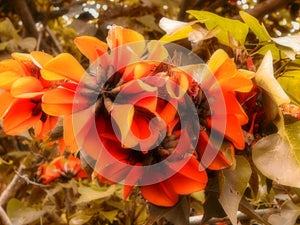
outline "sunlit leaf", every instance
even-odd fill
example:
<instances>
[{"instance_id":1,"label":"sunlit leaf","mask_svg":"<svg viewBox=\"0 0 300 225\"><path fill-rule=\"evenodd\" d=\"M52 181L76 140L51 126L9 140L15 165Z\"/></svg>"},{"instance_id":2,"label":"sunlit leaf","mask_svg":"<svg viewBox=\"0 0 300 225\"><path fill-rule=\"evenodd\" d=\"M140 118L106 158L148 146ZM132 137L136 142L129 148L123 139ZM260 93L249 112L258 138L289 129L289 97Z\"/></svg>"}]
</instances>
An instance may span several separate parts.
<instances>
[{"instance_id":1,"label":"sunlit leaf","mask_svg":"<svg viewBox=\"0 0 300 225\"><path fill-rule=\"evenodd\" d=\"M248 33L248 25L245 24L240 21L222 17L212 13L204 11L188 10L187 12L199 20L199 22L204 22L207 28L207 29L211 30L216 29L220 30L220 32L216 34L216 36L221 44L228 45L226 46L231 46L230 38L229 37L229 33L239 44L243 45L245 41L246 37Z\"/></svg>"},{"instance_id":2,"label":"sunlit leaf","mask_svg":"<svg viewBox=\"0 0 300 225\"><path fill-rule=\"evenodd\" d=\"M113 210L109 211L101 211L101 215L103 215L106 219L110 221L110 223L113 223L113 221L117 215L119 211L117 210Z\"/></svg>"},{"instance_id":3,"label":"sunlit leaf","mask_svg":"<svg viewBox=\"0 0 300 225\"><path fill-rule=\"evenodd\" d=\"M7 213L11 220L13 225L20 225L29 224L33 222L43 216L46 212L46 208L42 209L37 209L30 207L25 206L22 202L15 198L13 198L8 202L7 209Z\"/></svg>"},{"instance_id":4,"label":"sunlit leaf","mask_svg":"<svg viewBox=\"0 0 300 225\"><path fill-rule=\"evenodd\" d=\"M282 87L289 96L291 99L291 100L300 105L300 93L299 89L300 85L300 68L297 70L288 71L278 78L278 81Z\"/></svg>"},{"instance_id":5,"label":"sunlit leaf","mask_svg":"<svg viewBox=\"0 0 300 225\"><path fill-rule=\"evenodd\" d=\"M296 205L290 200L286 202L282 206L280 214L272 214L268 219L269 222L273 225L292 225L297 224L296 221L300 214L300 207Z\"/></svg>"},{"instance_id":6,"label":"sunlit leaf","mask_svg":"<svg viewBox=\"0 0 300 225\"><path fill-rule=\"evenodd\" d=\"M272 134L261 139L254 145L252 153L253 162L262 174L271 179L279 183L284 185L296 187L300 188L300 164L296 157L291 145L287 137L283 137L277 133L276 134Z\"/></svg>"},{"instance_id":7,"label":"sunlit leaf","mask_svg":"<svg viewBox=\"0 0 300 225\"><path fill-rule=\"evenodd\" d=\"M296 158L299 164L300 164L300 129L300 121L298 121L293 123L285 125L285 129L290 143Z\"/></svg>"},{"instance_id":8,"label":"sunlit leaf","mask_svg":"<svg viewBox=\"0 0 300 225\"><path fill-rule=\"evenodd\" d=\"M76 214L75 216L70 219L69 224L72 225L81 225L85 224L91 219L92 215L91 215L80 213L81 214Z\"/></svg>"},{"instance_id":9,"label":"sunlit leaf","mask_svg":"<svg viewBox=\"0 0 300 225\"><path fill-rule=\"evenodd\" d=\"M265 45L257 50L256 53L257 53L264 56L269 51L271 51L272 55L274 59L275 60L279 60L281 57L284 58L287 56L284 53L280 51L274 43L270 44Z\"/></svg>"},{"instance_id":10,"label":"sunlit leaf","mask_svg":"<svg viewBox=\"0 0 300 225\"><path fill-rule=\"evenodd\" d=\"M15 28L12 23L8 18L5 19L0 22L0 34L3 38L5 36L11 39L13 39L17 40L19 37L19 36L16 29Z\"/></svg>"},{"instance_id":11,"label":"sunlit leaf","mask_svg":"<svg viewBox=\"0 0 300 225\"><path fill-rule=\"evenodd\" d=\"M258 20L254 17L244 11L240 11L240 13L239 13L244 22L246 23L256 36L259 40L261 42L267 41L271 40L271 38L264 26L260 24Z\"/></svg>"},{"instance_id":12,"label":"sunlit leaf","mask_svg":"<svg viewBox=\"0 0 300 225\"><path fill-rule=\"evenodd\" d=\"M84 214L76 214L75 216L70 219L69 224L72 225L82 225L87 223L91 219L92 215Z\"/></svg>"},{"instance_id":13,"label":"sunlit leaf","mask_svg":"<svg viewBox=\"0 0 300 225\"><path fill-rule=\"evenodd\" d=\"M192 26L187 26L169 35L165 35L159 40L166 42L171 42L182 39L187 38L189 33L193 31L193 30Z\"/></svg>"},{"instance_id":14,"label":"sunlit leaf","mask_svg":"<svg viewBox=\"0 0 300 225\"><path fill-rule=\"evenodd\" d=\"M255 80L258 85L259 86L265 90L268 95L272 98L273 98L277 105L280 105L284 103L288 103L290 102L289 98L277 81L274 76L273 65L273 60L271 52L267 52L261 63L261 64L258 69L255 76Z\"/></svg>"},{"instance_id":15,"label":"sunlit leaf","mask_svg":"<svg viewBox=\"0 0 300 225\"><path fill-rule=\"evenodd\" d=\"M224 210L228 216L231 221L233 225L237 225L237 213L239 206L240 201L247 187L251 174L251 168L249 163L244 157L240 156L236 156L236 165L234 169L230 168L223 170L223 177L224 181L222 187L220 195L219 200Z\"/></svg>"},{"instance_id":16,"label":"sunlit leaf","mask_svg":"<svg viewBox=\"0 0 300 225\"><path fill-rule=\"evenodd\" d=\"M88 187L83 186L78 188L78 191L81 195L77 201L76 200L76 204L87 203L95 200L104 198L109 197L113 194L115 190L115 186L113 184L106 189L105 190L103 189L97 188L99 189Z\"/></svg>"}]
</instances>

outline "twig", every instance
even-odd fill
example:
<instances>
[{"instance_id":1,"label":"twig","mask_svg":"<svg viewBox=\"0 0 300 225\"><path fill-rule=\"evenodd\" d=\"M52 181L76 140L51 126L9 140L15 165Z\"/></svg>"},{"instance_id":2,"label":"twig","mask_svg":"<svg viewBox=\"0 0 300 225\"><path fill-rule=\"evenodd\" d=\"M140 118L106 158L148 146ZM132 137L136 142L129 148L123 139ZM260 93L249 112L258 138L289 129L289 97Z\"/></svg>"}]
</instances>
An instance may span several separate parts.
<instances>
[{"instance_id":1,"label":"twig","mask_svg":"<svg viewBox=\"0 0 300 225\"><path fill-rule=\"evenodd\" d=\"M13 225L10 219L2 207L0 207L0 218L3 224L4 225Z\"/></svg>"},{"instance_id":2,"label":"twig","mask_svg":"<svg viewBox=\"0 0 300 225\"><path fill-rule=\"evenodd\" d=\"M53 42L55 46L59 52L59 53L63 52L63 50L60 43L59 42L56 38L52 31L51 30L48 26L46 26L46 30L50 36L53 41Z\"/></svg>"},{"instance_id":3,"label":"twig","mask_svg":"<svg viewBox=\"0 0 300 225\"><path fill-rule=\"evenodd\" d=\"M259 215L272 214L281 212L280 211L280 209L276 208L270 208L266 209L259 209L254 211ZM203 218L202 214L201 216L194 216L190 217L190 225L193 225L200 224ZM229 220L228 216L223 218L213 218L209 220L209 223L213 223L220 222L225 220ZM251 219L246 214L239 212L237 214L237 219L240 220Z\"/></svg>"},{"instance_id":4,"label":"twig","mask_svg":"<svg viewBox=\"0 0 300 225\"><path fill-rule=\"evenodd\" d=\"M4 205L7 203L8 199L10 199L15 191L20 187L22 183L20 178L18 174L16 173L11 181L7 186L5 190L1 193L0 198L0 219L4 224L5 225L12 225L12 223L6 213L2 207ZM18 173L19 173L26 167L22 164L19 166Z\"/></svg>"},{"instance_id":5,"label":"twig","mask_svg":"<svg viewBox=\"0 0 300 225\"><path fill-rule=\"evenodd\" d=\"M246 12L253 16L257 18L259 18L265 15L283 7L287 5L294 0L267 0L259 3L252 9L246 10ZM235 16L234 19L240 19L240 16Z\"/></svg>"},{"instance_id":6,"label":"twig","mask_svg":"<svg viewBox=\"0 0 300 225\"><path fill-rule=\"evenodd\" d=\"M22 180L18 174L19 173L26 167L22 164L21 163L18 170L11 181L7 186L5 190L1 193L0 198L0 206L2 206L7 203L8 199L12 197L13 193L22 185Z\"/></svg>"}]
</instances>

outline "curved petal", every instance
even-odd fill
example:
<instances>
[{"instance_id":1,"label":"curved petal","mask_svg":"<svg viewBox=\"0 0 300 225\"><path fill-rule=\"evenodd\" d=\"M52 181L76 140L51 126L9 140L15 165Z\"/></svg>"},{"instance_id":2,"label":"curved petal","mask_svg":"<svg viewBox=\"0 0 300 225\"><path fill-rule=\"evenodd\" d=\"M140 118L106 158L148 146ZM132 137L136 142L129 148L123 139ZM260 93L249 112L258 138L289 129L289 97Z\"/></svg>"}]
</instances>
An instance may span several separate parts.
<instances>
[{"instance_id":1,"label":"curved petal","mask_svg":"<svg viewBox=\"0 0 300 225\"><path fill-rule=\"evenodd\" d=\"M214 128L217 131L222 133L223 129L222 128L218 129L218 123L222 124L224 119L228 122L226 122L226 127L224 136L230 141L232 142L236 149L243 150L245 147L245 141L242 128L241 128L239 120L235 115L219 116L215 115L213 119L214 121ZM211 126L211 118L208 118L207 121L210 128Z\"/></svg>"},{"instance_id":2,"label":"curved petal","mask_svg":"<svg viewBox=\"0 0 300 225\"><path fill-rule=\"evenodd\" d=\"M53 56L48 54L44 52L38 51L34 51L30 53L31 59L36 66L40 68L43 68L45 64L49 62L53 57Z\"/></svg>"},{"instance_id":3,"label":"curved petal","mask_svg":"<svg viewBox=\"0 0 300 225\"><path fill-rule=\"evenodd\" d=\"M7 111L12 104L13 104L15 100L16 102L16 99L12 97L12 96L9 91L4 91L4 92L0 94L0 103L1 101L0 108L0 120L7 112Z\"/></svg>"},{"instance_id":4,"label":"curved petal","mask_svg":"<svg viewBox=\"0 0 300 225\"><path fill-rule=\"evenodd\" d=\"M252 89L253 85L253 82L247 77L242 74L238 73L236 73L233 77L220 81L220 85L225 92L229 91L248 92Z\"/></svg>"},{"instance_id":5,"label":"curved petal","mask_svg":"<svg viewBox=\"0 0 300 225\"><path fill-rule=\"evenodd\" d=\"M25 72L24 68L21 63L16 60L12 59L5 59L7 60L2 60L0 63L0 73L10 71L14 72L20 76L18 77L25 76L26 76L26 70Z\"/></svg>"},{"instance_id":6,"label":"curved petal","mask_svg":"<svg viewBox=\"0 0 300 225\"><path fill-rule=\"evenodd\" d=\"M34 129L35 133L38 138L45 138L47 134L48 135L50 131L52 131L55 126L56 126L58 119L58 117L48 116L45 122L42 122L41 120L36 123L38 124L35 124Z\"/></svg>"},{"instance_id":7,"label":"curved petal","mask_svg":"<svg viewBox=\"0 0 300 225\"><path fill-rule=\"evenodd\" d=\"M80 64L71 54L67 53L62 53L52 59L45 64L43 69L41 70L41 74L44 79L48 80L69 79L73 81L78 82L80 81L85 72L84 68L80 65Z\"/></svg>"},{"instance_id":8,"label":"curved petal","mask_svg":"<svg viewBox=\"0 0 300 225\"><path fill-rule=\"evenodd\" d=\"M43 111L50 115L55 116L67 115L72 113L74 98L75 93L74 92L67 89L59 88L55 89L53 89L45 92L42 98L42 107Z\"/></svg>"},{"instance_id":9,"label":"curved petal","mask_svg":"<svg viewBox=\"0 0 300 225\"><path fill-rule=\"evenodd\" d=\"M3 89L9 90L14 82L20 78L20 75L13 71L6 71L4 72L0 72L0 88Z\"/></svg>"},{"instance_id":10,"label":"curved petal","mask_svg":"<svg viewBox=\"0 0 300 225\"><path fill-rule=\"evenodd\" d=\"M215 73L220 67L229 57L227 53L223 50L222 49L218 49L218 50L214 52L210 59L208 63L208 66L212 72L213 73Z\"/></svg>"},{"instance_id":11,"label":"curved petal","mask_svg":"<svg viewBox=\"0 0 300 225\"><path fill-rule=\"evenodd\" d=\"M172 186L169 182L163 181L155 184L149 185L148 185L140 187L141 191L142 194L144 198L153 204L160 206L169 207L174 206L177 202L179 198L179 195L173 190Z\"/></svg>"},{"instance_id":12,"label":"curved petal","mask_svg":"<svg viewBox=\"0 0 300 225\"><path fill-rule=\"evenodd\" d=\"M100 40L94 37L90 36L82 36L75 38L74 42L76 46L80 51L83 55L85 55L91 62L95 61L98 57L107 52L108 48L108 45Z\"/></svg>"},{"instance_id":13,"label":"curved petal","mask_svg":"<svg viewBox=\"0 0 300 225\"><path fill-rule=\"evenodd\" d=\"M18 100L11 106L9 110L6 114L3 120L3 128L6 134L13 135L19 134L27 130L32 127L38 122L40 118L42 113L41 111L35 115L33 115L33 111L35 110L36 106L36 104L26 100Z\"/></svg>"},{"instance_id":14,"label":"curved petal","mask_svg":"<svg viewBox=\"0 0 300 225\"><path fill-rule=\"evenodd\" d=\"M203 190L206 186L208 180L207 175L205 171L195 157L191 157L189 161L174 175L167 180L172 186L173 190L178 194L183 195L190 194L197 191Z\"/></svg>"},{"instance_id":15,"label":"curved petal","mask_svg":"<svg viewBox=\"0 0 300 225\"><path fill-rule=\"evenodd\" d=\"M112 49L129 43L138 42L144 41L144 36L139 33L133 30L124 28L121 26L119 26L113 25L111 29L109 30L107 38L107 42L110 48Z\"/></svg>"},{"instance_id":16,"label":"curved petal","mask_svg":"<svg viewBox=\"0 0 300 225\"><path fill-rule=\"evenodd\" d=\"M11 92L12 96L16 97L25 98L31 98L36 96L41 95L41 91L43 90L43 87L41 83L37 78L29 76L25 76L27 77L22 77L17 80L12 84L11 88Z\"/></svg>"},{"instance_id":17,"label":"curved petal","mask_svg":"<svg viewBox=\"0 0 300 225\"><path fill-rule=\"evenodd\" d=\"M232 165L232 162L228 159L232 159L234 156L234 149L232 145L228 143L230 152L231 153L225 152L231 155L228 158L220 150L216 149L209 138L207 133L205 132L207 131L201 131L199 135L198 143L197 147L201 160L201 165L202 165L206 168L213 170L221 170L228 167ZM228 151L228 148L225 149ZM221 149L222 151L222 146Z\"/></svg>"},{"instance_id":18,"label":"curved petal","mask_svg":"<svg viewBox=\"0 0 300 225\"><path fill-rule=\"evenodd\" d=\"M166 88L169 94L172 98L178 99L182 98L185 94L189 87L189 82L188 75L182 71L178 70L172 70L171 72L172 74L166 84Z\"/></svg>"}]
</instances>

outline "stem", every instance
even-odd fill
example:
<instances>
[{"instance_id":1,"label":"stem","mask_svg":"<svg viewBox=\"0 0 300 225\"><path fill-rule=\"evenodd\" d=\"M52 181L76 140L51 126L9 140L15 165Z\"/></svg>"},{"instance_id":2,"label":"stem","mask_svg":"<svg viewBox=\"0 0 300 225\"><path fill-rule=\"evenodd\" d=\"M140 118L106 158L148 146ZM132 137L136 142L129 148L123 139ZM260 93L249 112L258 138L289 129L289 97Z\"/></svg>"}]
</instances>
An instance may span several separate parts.
<instances>
[{"instance_id":1,"label":"stem","mask_svg":"<svg viewBox=\"0 0 300 225\"><path fill-rule=\"evenodd\" d=\"M23 179L18 175L22 172L21 171L26 167L22 164L21 164L17 172L14 176L10 183L7 186L5 190L1 193L0 198L0 206L2 206L7 203L8 199L12 197L13 193L21 186L23 182L22 183Z\"/></svg>"},{"instance_id":2,"label":"stem","mask_svg":"<svg viewBox=\"0 0 300 225\"><path fill-rule=\"evenodd\" d=\"M23 182L22 181L18 174L22 171L25 167L22 163L19 167L18 171L14 176L10 183L7 186L5 190L1 193L0 198L0 219L3 223L5 225L12 225L12 223L9 218L7 214L3 208L1 207L7 203L7 202L12 196L15 191L19 189Z\"/></svg>"},{"instance_id":3,"label":"stem","mask_svg":"<svg viewBox=\"0 0 300 225\"><path fill-rule=\"evenodd\" d=\"M13 225L10 219L2 207L0 207L0 218L3 224L4 225Z\"/></svg>"},{"instance_id":4,"label":"stem","mask_svg":"<svg viewBox=\"0 0 300 225\"><path fill-rule=\"evenodd\" d=\"M281 212L280 211L280 209L276 208L270 208L266 209L259 209L254 211L259 215L272 214ZM193 225L200 224L203 218L202 214L201 216L194 216L190 217L190 225ZM251 219L250 217L245 214L240 212L237 212L237 219L240 220ZM209 220L209 223L213 223L220 222L225 220L229 220L228 216L223 218L214 218Z\"/></svg>"}]
</instances>

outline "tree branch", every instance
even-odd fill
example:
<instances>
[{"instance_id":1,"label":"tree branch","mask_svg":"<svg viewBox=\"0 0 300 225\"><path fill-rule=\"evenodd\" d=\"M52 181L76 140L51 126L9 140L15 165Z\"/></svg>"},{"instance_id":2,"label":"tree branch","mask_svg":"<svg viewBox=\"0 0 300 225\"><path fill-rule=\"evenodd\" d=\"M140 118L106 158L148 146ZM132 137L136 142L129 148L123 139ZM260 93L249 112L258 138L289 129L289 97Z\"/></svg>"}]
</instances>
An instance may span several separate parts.
<instances>
[{"instance_id":1,"label":"tree branch","mask_svg":"<svg viewBox=\"0 0 300 225\"><path fill-rule=\"evenodd\" d=\"M19 188L23 183L22 179L19 177L18 173L20 173L25 167L22 163L19 167L18 171L14 176L10 183L7 186L5 190L1 193L0 198L0 218L4 225L12 225L11 221L2 207L2 206L6 204L8 200L12 197L15 191L19 189Z\"/></svg>"},{"instance_id":2,"label":"tree branch","mask_svg":"<svg viewBox=\"0 0 300 225\"><path fill-rule=\"evenodd\" d=\"M253 16L257 18L259 18L263 16L287 5L292 2L294 1L292 0L266 0L259 3L252 9L246 10L246 12Z\"/></svg>"},{"instance_id":3,"label":"tree branch","mask_svg":"<svg viewBox=\"0 0 300 225\"><path fill-rule=\"evenodd\" d=\"M4 225L13 225L10 219L2 207L0 207L0 218L3 224Z\"/></svg>"},{"instance_id":4,"label":"tree branch","mask_svg":"<svg viewBox=\"0 0 300 225\"><path fill-rule=\"evenodd\" d=\"M257 213L257 214L262 216L262 215L278 213L280 212L280 209L276 208L268 208L266 209L259 209L254 211ZM191 217L190 218L190 225L193 225L200 224L203 218L203 216L193 216ZM237 213L237 218L238 220L242 220L251 219L250 217L245 214L240 212ZM208 221L210 223L214 223L223 221L228 220L230 220L226 217L224 218L213 218Z\"/></svg>"}]
</instances>

